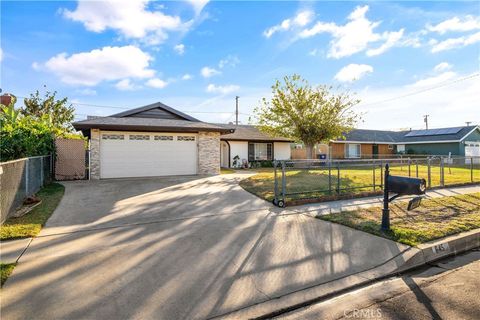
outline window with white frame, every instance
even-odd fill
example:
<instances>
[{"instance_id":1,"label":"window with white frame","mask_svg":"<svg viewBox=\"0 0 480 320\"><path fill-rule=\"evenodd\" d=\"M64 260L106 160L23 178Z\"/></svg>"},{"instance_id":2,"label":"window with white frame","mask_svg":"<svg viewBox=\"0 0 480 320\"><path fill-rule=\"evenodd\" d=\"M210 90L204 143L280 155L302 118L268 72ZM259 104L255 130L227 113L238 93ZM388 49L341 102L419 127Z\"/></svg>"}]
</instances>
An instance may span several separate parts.
<instances>
[{"instance_id":1,"label":"window with white frame","mask_svg":"<svg viewBox=\"0 0 480 320\"><path fill-rule=\"evenodd\" d=\"M272 153L272 143L249 143L248 148L249 161L273 160Z\"/></svg>"},{"instance_id":2,"label":"window with white frame","mask_svg":"<svg viewBox=\"0 0 480 320\"><path fill-rule=\"evenodd\" d=\"M348 158L360 158L361 156L361 145L359 144L346 144L345 149L345 157Z\"/></svg>"}]
</instances>

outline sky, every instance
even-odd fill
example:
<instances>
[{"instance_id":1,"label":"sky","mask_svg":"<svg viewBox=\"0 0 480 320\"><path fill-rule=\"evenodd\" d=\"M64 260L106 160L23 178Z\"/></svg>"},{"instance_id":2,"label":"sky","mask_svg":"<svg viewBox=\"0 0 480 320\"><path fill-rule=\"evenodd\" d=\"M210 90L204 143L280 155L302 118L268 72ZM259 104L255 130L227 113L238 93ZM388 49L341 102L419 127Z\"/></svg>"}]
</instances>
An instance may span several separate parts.
<instances>
[{"instance_id":1,"label":"sky","mask_svg":"<svg viewBox=\"0 0 480 320\"><path fill-rule=\"evenodd\" d=\"M480 5L478 1L465 2L427 1L376 2L212 1L205 0L175 1L119 1L1 1L0 84L2 91L17 95L21 99L38 89L56 91L59 97L68 97L75 107L77 120L85 119L87 115L105 116L159 101L204 121L227 123L234 120L235 96L239 96L240 123L254 123L253 111L263 97L271 98L271 87L276 80L297 73L314 85L329 85L337 92L349 91L362 101L353 109L363 116L359 128L392 130L424 128L423 115L429 115L429 127L434 128L465 125L467 121L480 125Z\"/></svg>"}]
</instances>

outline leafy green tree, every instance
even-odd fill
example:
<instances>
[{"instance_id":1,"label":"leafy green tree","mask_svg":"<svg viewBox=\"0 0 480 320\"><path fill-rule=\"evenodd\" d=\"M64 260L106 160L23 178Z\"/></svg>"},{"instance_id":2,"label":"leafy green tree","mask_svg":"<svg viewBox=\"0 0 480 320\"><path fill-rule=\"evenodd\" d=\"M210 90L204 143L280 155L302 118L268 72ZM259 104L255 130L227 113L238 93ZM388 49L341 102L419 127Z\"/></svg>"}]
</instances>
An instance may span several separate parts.
<instances>
[{"instance_id":1,"label":"leafy green tree","mask_svg":"<svg viewBox=\"0 0 480 320\"><path fill-rule=\"evenodd\" d=\"M8 105L0 104L0 122L2 126L4 123L8 123L12 124L16 123L17 120L19 116L19 111L15 109L15 104L17 100L16 96L10 95L10 102Z\"/></svg>"},{"instance_id":2,"label":"leafy green tree","mask_svg":"<svg viewBox=\"0 0 480 320\"><path fill-rule=\"evenodd\" d=\"M263 98L260 105L254 109L255 119L261 131L274 136L283 136L299 142L303 142L307 148L307 158L313 158L313 149L315 145L322 142L327 143L332 139L344 138L344 134L351 130L361 119L361 115L351 109L360 102L348 92L334 93L332 86L311 86L308 81L295 74L291 76L285 76L282 83L278 79L272 87L272 99Z\"/></svg>"},{"instance_id":3,"label":"leafy green tree","mask_svg":"<svg viewBox=\"0 0 480 320\"><path fill-rule=\"evenodd\" d=\"M29 98L24 98L24 107L20 111L23 116L30 116L37 119L40 119L46 115L49 115L53 126L64 129L68 131L72 131L71 123L74 119L75 108L68 102L68 98L57 99L56 96L57 92L46 91L42 97L38 90L33 94L31 94Z\"/></svg>"}]
</instances>

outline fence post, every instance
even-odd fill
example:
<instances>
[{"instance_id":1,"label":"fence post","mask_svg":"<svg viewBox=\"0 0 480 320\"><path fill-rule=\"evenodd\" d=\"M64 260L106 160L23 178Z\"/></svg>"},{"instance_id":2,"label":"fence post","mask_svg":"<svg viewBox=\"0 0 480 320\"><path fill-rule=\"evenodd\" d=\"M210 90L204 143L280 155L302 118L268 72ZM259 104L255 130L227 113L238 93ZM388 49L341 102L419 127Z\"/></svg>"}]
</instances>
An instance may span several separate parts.
<instances>
[{"instance_id":1,"label":"fence post","mask_svg":"<svg viewBox=\"0 0 480 320\"><path fill-rule=\"evenodd\" d=\"M328 165L328 170L329 174L328 175L329 189L329 193L331 196L332 190L332 185L331 168L331 160L329 160Z\"/></svg>"},{"instance_id":2,"label":"fence post","mask_svg":"<svg viewBox=\"0 0 480 320\"><path fill-rule=\"evenodd\" d=\"M337 195L340 194L340 166L341 165L337 164L337 187L336 189Z\"/></svg>"},{"instance_id":3,"label":"fence post","mask_svg":"<svg viewBox=\"0 0 480 320\"><path fill-rule=\"evenodd\" d=\"M420 177L419 176L419 175L418 160L415 160L416 166L416 178Z\"/></svg>"},{"instance_id":4,"label":"fence post","mask_svg":"<svg viewBox=\"0 0 480 320\"><path fill-rule=\"evenodd\" d=\"M285 165L285 161L282 161L282 194L283 206L285 206L286 202L286 178Z\"/></svg>"},{"instance_id":5,"label":"fence post","mask_svg":"<svg viewBox=\"0 0 480 320\"><path fill-rule=\"evenodd\" d=\"M427 172L428 184L428 188L431 188L431 160L432 159L428 158L427 163Z\"/></svg>"},{"instance_id":6,"label":"fence post","mask_svg":"<svg viewBox=\"0 0 480 320\"><path fill-rule=\"evenodd\" d=\"M473 173L473 157L469 160L471 160L470 162L470 166L471 180L472 184L474 182Z\"/></svg>"},{"instance_id":7,"label":"fence post","mask_svg":"<svg viewBox=\"0 0 480 320\"><path fill-rule=\"evenodd\" d=\"M278 202L278 189L277 172L277 161L275 160L273 161L274 171L274 204L277 204Z\"/></svg>"},{"instance_id":8,"label":"fence post","mask_svg":"<svg viewBox=\"0 0 480 320\"><path fill-rule=\"evenodd\" d=\"M374 193L376 189L376 184L375 169L375 161L373 161L373 189Z\"/></svg>"},{"instance_id":9,"label":"fence post","mask_svg":"<svg viewBox=\"0 0 480 320\"><path fill-rule=\"evenodd\" d=\"M411 158L408 158L408 176L411 177Z\"/></svg>"},{"instance_id":10,"label":"fence post","mask_svg":"<svg viewBox=\"0 0 480 320\"><path fill-rule=\"evenodd\" d=\"M381 176L380 186L382 190L383 188L383 163L381 160L380 164L381 174L380 178Z\"/></svg>"},{"instance_id":11,"label":"fence post","mask_svg":"<svg viewBox=\"0 0 480 320\"><path fill-rule=\"evenodd\" d=\"M443 188L444 184L444 158L442 157L440 157L440 184Z\"/></svg>"}]
</instances>

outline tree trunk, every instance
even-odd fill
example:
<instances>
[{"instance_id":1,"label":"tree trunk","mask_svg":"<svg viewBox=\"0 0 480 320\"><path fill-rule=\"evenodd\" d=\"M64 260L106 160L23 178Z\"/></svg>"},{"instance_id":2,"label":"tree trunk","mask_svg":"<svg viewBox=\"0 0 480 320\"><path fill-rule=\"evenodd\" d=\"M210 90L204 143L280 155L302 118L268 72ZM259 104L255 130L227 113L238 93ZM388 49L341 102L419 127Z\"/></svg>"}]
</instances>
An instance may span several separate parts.
<instances>
[{"instance_id":1,"label":"tree trunk","mask_svg":"<svg viewBox=\"0 0 480 320\"><path fill-rule=\"evenodd\" d=\"M306 158L309 159L314 159L314 146L312 145L306 145Z\"/></svg>"}]
</instances>

